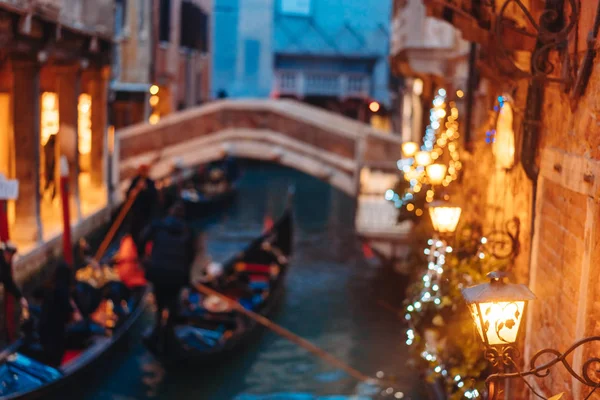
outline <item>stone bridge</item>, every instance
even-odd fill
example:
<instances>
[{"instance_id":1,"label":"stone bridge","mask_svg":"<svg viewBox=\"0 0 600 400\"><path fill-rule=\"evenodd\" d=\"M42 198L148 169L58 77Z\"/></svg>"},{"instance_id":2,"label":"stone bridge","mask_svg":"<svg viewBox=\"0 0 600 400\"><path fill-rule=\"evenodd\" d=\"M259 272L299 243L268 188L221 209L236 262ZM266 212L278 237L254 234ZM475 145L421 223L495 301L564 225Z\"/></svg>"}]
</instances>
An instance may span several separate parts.
<instances>
[{"instance_id":1,"label":"stone bridge","mask_svg":"<svg viewBox=\"0 0 600 400\"><path fill-rule=\"evenodd\" d=\"M227 154L236 157L271 161L297 169L326 181L350 195L358 195L361 168L366 167L395 171L397 159L401 156L399 137L374 130L370 126L336 114L292 100L223 100L167 116L156 125L142 124L122 129L116 133L113 160L113 183L122 189L127 185L140 163L152 162L152 177L161 178L169 174L174 157L180 157L186 166L194 166L220 158Z\"/></svg>"}]
</instances>

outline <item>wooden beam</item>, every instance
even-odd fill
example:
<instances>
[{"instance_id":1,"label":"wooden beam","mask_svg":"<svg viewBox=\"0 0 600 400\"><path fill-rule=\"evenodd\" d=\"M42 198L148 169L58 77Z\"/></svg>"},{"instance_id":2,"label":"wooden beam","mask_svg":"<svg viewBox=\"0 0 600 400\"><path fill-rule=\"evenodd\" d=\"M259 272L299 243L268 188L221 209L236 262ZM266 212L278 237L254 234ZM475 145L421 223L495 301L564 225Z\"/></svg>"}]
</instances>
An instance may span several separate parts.
<instances>
[{"instance_id":1,"label":"wooden beam","mask_svg":"<svg viewBox=\"0 0 600 400\"><path fill-rule=\"evenodd\" d=\"M596 199L600 198L599 194L600 168L600 161L590 159L580 156L569 154L557 149L549 149L547 148L542 151L541 157L540 174L545 178L561 186L574 192L590 196Z\"/></svg>"}]
</instances>

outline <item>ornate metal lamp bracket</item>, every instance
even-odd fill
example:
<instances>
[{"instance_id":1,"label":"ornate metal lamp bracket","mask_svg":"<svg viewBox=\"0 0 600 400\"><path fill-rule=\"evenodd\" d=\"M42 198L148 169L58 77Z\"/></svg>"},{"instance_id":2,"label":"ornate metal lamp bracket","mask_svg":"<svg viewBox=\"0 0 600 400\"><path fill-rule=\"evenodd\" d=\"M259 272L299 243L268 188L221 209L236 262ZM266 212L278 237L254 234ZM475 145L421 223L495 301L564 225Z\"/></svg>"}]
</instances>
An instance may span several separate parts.
<instances>
[{"instance_id":1,"label":"ornate metal lamp bracket","mask_svg":"<svg viewBox=\"0 0 600 400\"><path fill-rule=\"evenodd\" d=\"M594 356L586 360L581 367L581 372L577 373L567 359L568 356L581 346L592 342L596 342L600 343L600 336L593 336L581 340L572 345L569 349L562 353L554 349L549 348L538 351L531 359L529 365L529 371L506 373L502 372L490 375L486 380L489 394L489 400L494 400L497 395L497 388L500 381L508 379L522 379L532 392L539 398L546 399L543 395L537 392L525 378L527 377L544 378L549 376L552 368L557 365L562 365L570 375L587 387L591 388L590 393L583 399L589 399L596 390L600 388L600 378L598 374L600 371L600 356ZM516 366L514 361L518 356L518 351L516 354L513 346L505 346L499 350L494 348L490 348L486 349L486 358L491 362L493 366L498 368L503 372L508 365ZM551 356L550 360L540 365L541 358L545 356Z\"/></svg>"},{"instance_id":2,"label":"ornate metal lamp bracket","mask_svg":"<svg viewBox=\"0 0 600 400\"><path fill-rule=\"evenodd\" d=\"M555 70L555 66L546 61L546 56L552 49L563 53L568 51L568 36L575 27L579 16L579 8L576 0L567 0L571 11L567 24L558 30L551 30L551 25L560 25L563 10L555 9L545 9L540 16L540 23L536 22L533 16L521 0L506 0L495 17L494 25L495 31L495 38L499 47L499 51L503 57L511 62L523 78L537 79L548 82L561 83L568 85L572 84L573 79L570 69L568 54L563 55L563 72L561 77L549 77ZM531 61L531 72L527 72L518 67L512 58L502 39L502 29L510 19L505 16L506 11L512 3L524 14L525 18L534 29L535 33L523 31L523 35L536 38L537 42ZM562 5L562 1L557 3Z\"/></svg>"},{"instance_id":3,"label":"ornate metal lamp bracket","mask_svg":"<svg viewBox=\"0 0 600 400\"><path fill-rule=\"evenodd\" d=\"M486 236L487 241L482 246L485 251L497 259L513 259L519 254L520 248L519 240L520 228L520 220L516 217L515 217L505 223L505 230L494 230L487 235Z\"/></svg>"}]
</instances>

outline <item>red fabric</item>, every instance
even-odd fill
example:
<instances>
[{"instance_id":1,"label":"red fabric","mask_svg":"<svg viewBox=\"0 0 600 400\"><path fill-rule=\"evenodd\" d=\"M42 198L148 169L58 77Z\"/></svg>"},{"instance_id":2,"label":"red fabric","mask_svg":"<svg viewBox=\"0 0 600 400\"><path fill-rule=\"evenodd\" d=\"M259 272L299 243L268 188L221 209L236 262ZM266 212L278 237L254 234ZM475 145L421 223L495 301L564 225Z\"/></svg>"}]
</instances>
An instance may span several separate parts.
<instances>
[{"instance_id":1,"label":"red fabric","mask_svg":"<svg viewBox=\"0 0 600 400\"><path fill-rule=\"evenodd\" d=\"M270 231L272 228L274 224L273 220L270 216L266 216L264 220L264 232Z\"/></svg>"},{"instance_id":2,"label":"red fabric","mask_svg":"<svg viewBox=\"0 0 600 400\"><path fill-rule=\"evenodd\" d=\"M364 254L366 258L373 258L374 256L374 254L372 250L368 244L364 243L362 247L363 247L363 254Z\"/></svg>"},{"instance_id":3,"label":"red fabric","mask_svg":"<svg viewBox=\"0 0 600 400\"><path fill-rule=\"evenodd\" d=\"M249 277L249 281L252 282L269 282L269 278L263 275L250 275Z\"/></svg>"},{"instance_id":4,"label":"red fabric","mask_svg":"<svg viewBox=\"0 0 600 400\"><path fill-rule=\"evenodd\" d=\"M76 358L80 355L82 351L80 350L67 350L65 353L61 362L61 365L63 365L72 360Z\"/></svg>"},{"instance_id":5,"label":"red fabric","mask_svg":"<svg viewBox=\"0 0 600 400\"><path fill-rule=\"evenodd\" d=\"M7 204L5 200L0 200L0 241L7 241L9 238L9 231L7 211Z\"/></svg>"},{"instance_id":6,"label":"red fabric","mask_svg":"<svg viewBox=\"0 0 600 400\"><path fill-rule=\"evenodd\" d=\"M153 244L152 242L148 242L146 245L145 251L146 255L150 255L152 251Z\"/></svg>"},{"instance_id":7,"label":"red fabric","mask_svg":"<svg viewBox=\"0 0 600 400\"><path fill-rule=\"evenodd\" d=\"M5 301L4 311L6 328L8 339L9 343L16 339L16 330L17 330L15 318L15 307L16 303L15 299L13 295L5 291L4 299Z\"/></svg>"},{"instance_id":8,"label":"red fabric","mask_svg":"<svg viewBox=\"0 0 600 400\"><path fill-rule=\"evenodd\" d=\"M117 265L117 272L122 282L129 288L143 286L147 284L144 271L140 266L137 260L137 250L134 242L131 236L127 235L122 239L118 253L117 259L121 261Z\"/></svg>"},{"instance_id":9,"label":"red fabric","mask_svg":"<svg viewBox=\"0 0 600 400\"><path fill-rule=\"evenodd\" d=\"M271 266L269 265L255 264L243 264L243 268L241 270L249 273L270 274L271 272Z\"/></svg>"}]
</instances>

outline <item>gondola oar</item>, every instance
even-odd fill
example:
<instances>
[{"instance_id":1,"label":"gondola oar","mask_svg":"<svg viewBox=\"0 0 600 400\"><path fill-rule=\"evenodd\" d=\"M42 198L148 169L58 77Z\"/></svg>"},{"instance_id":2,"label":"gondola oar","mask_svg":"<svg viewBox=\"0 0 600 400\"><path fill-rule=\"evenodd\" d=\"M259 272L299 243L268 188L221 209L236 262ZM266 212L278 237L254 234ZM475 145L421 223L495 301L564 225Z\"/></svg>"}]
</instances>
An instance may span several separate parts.
<instances>
[{"instance_id":1,"label":"gondola oar","mask_svg":"<svg viewBox=\"0 0 600 400\"><path fill-rule=\"evenodd\" d=\"M141 179L139 183L130 194L127 200L123 206L98 249L94 258L96 260L100 260L105 253L128 213L140 192L144 189L144 181Z\"/></svg>"},{"instance_id":2,"label":"gondola oar","mask_svg":"<svg viewBox=\"0 0 600 400\"><path fill-rule=\"evenodd\" d=\"M362 382L374 383L383 382L382 380L370 377L351 367L342 361L313 344L305 339L278 325L261 315L244 308L240 303L200 283L195 283L194 286L198 291L208 296L215 296L228 303L231 308L240 313L248 317L262 325L303 348L332 365L343 370L354 378Z\"/></svg>"},{"instance_id":3,"label":"gondola oar","mask_svg":"<svg viewBox=\"0 0 600 400\"><path fill-rule=\"evenodd\" d=\"M144 189L145 181L142 179L130 194L124 205L122 207L118 215L98 249L94 258L98 262L105 253L124 220L140 192ZM150 165L154 165L162 158L162 154L158 154L153 160Z\"/></svg>"},{"instance_id":4,"label":"gondola oar","mask_svg":"<svg viewBox=\"0 0 600 400\"><path fill-rule=\"evenodd\" d=\"M23 338L20 338L15 341L5 348L0 352L0 364L4 363L10 355L14 354L24 343L25 342Z\"/></svg>"}]
</instances>

